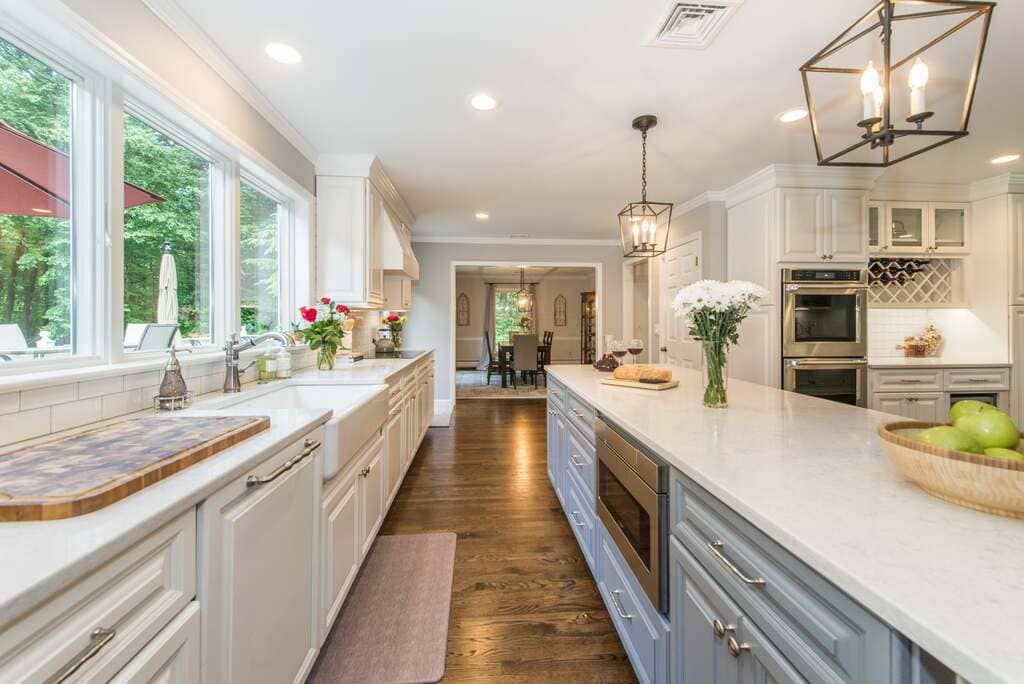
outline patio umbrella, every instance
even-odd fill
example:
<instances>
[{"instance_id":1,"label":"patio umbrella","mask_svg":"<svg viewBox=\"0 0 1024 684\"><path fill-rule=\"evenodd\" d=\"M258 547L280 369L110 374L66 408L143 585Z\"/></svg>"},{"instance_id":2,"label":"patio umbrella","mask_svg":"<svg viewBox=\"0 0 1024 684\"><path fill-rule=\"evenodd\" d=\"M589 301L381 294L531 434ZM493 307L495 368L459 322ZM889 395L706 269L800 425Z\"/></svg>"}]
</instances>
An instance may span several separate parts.
<instances>
[{"instance_id":1,"label":"patio umbrella","mask_svg":"<svg viewBox=\"0 0 1024 684\"><path fill-rule=\"evenodd\" d=\"M33 216L68 218L70 214L69 200L70 194L70 167L68 155L22 134L0 120L0 215ZM165 202L164 198L126 182L124 186L124 202L126 208L154 202Z\"/></svg>"},{"instance_id":2,"label":"patio umbrella","mask_svg":"<svg viewBox=\"0 0 1024 684\"><path fill-rule=\"evenodd\" d=\"M178 322L177 278L175 261L170 242L166 240L163 247L163 256L161 260L158 283L157 324L172 324Z\"/></svg>"}]
</instances>

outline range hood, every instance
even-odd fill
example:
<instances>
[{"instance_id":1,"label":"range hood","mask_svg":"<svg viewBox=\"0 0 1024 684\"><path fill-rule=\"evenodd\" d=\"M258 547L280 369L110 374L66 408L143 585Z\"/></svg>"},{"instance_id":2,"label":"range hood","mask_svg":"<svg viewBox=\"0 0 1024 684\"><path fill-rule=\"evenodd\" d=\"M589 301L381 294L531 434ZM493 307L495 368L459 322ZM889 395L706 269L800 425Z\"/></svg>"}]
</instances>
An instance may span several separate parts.
<instances>
[{"instance_id":1,"label":"range hood","mask_svg":"<svg viewBox=\"0 0 1024 684\"><path fill-rule=\"evenodd\" d=\"M383 271L385 275L402 276L418 281L420 269L418 261L413 251L410 238L399 222L393 220L390 212L385 208L381 229L380 242Z\"/></svg>"}]
</instances>

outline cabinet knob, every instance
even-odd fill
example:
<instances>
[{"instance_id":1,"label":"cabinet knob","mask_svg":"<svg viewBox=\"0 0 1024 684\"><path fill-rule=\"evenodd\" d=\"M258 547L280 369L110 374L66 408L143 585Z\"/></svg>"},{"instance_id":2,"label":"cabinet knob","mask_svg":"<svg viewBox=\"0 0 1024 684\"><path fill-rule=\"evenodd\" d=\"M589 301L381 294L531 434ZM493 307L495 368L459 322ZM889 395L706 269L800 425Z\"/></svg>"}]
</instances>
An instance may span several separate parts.
<instances>
[{"instance_id":1,"label":"cabinet knob","mask_svg":"<svg viewBox=\"0 0 1024 684\"><path fill-rule=\"evenodd\" d=\"M720 619L715 618L712 623L713 630L716 637L720 638L724 637L727 632L733 632L736 626L723 624Z\"/></svg>"},{"instance_id":2,"label":"cabinet knob","mask_svg":"<svg viewBox=\"0 0 1024 684\"><path fill-rule=\"evenodd\" d=\"M737 658L741 655L743 651L750 651L751 649L750 644L737 642L735 638L730 636L726 642L729 653L735 658Z\"/></svg>"}]
</instances>

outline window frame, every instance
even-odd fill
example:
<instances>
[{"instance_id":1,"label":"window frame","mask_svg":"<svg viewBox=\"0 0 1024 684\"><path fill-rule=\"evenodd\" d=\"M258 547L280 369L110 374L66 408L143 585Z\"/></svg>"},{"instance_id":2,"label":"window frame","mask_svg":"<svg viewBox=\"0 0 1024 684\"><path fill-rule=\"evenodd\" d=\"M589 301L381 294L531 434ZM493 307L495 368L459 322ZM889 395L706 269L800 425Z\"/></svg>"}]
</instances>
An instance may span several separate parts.
<instances>
[{"instance_id":1,"label":"window frame","mask_svg":"<svg viewBox=\"0 0 1024 684\"><path fill-rule=\"evenodd\" d=\"M237 303L234 322L236 331L241 330L241 198L240 185L243 181L278 204L277 230L278 268L278 317L277 324L281 330L287 329L291 321L287 316L286 304L290 301L293 269L289 267L292 255L294 224L294 209L292 200L280 191L276 184L268 183L264 177L247 165L240 165L238 178L239 186L238 220L235 227L235 243L238 247Z\"/></svg>"}]
</instances>

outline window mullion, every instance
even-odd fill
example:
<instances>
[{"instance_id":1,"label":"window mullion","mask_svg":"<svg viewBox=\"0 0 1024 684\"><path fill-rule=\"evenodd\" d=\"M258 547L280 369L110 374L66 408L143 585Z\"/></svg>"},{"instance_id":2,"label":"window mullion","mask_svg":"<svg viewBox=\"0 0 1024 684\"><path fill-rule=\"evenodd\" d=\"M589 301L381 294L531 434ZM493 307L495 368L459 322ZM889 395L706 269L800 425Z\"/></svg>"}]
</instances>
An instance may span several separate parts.
<instances>
[{"instance_id":1,"label":"window mullion","mask_svg":"<svg viewBox=\"0 0 1024 684\"><path fill-rule=\"evenodd\" d=\"M106 236L107 242L108 267L104 271L105 278L104 289L107 308L105 344L106 354L112 363L117 363L125 360L124 337L125 280L124 261L124 92L115 84L111 89L105 130L106 152L109 157L109 187L104 189L109 199L107 210L109 232Z\"/></svg>"}]
</instances>

